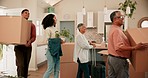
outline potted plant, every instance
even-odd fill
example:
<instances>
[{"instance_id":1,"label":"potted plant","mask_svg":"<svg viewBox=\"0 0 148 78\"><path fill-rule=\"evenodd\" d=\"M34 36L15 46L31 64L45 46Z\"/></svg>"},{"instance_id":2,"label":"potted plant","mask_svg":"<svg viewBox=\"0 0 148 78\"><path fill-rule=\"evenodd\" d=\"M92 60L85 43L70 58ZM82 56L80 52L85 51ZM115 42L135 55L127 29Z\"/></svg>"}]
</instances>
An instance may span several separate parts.
<instances>
[{"instance_id":1,"label":"potted plant","mask_svg":"<svg viewBox=\"0 0 148 78\"><path fill-rule=\"evenodd\" d=\"M133 13L136 9L137 2L135 2L137 1L133 2L130 0L125 0L125 2L123 3L119 3L119 7L120 6L118 9L123 11L127 16L131 18L133 14ZM130 10L130 14L126 14L127 7L131 7L129 8Z\"/></svg>"},{"instance_id":2,"label":"potted plant","mask_svg":"<svg viewBox=\"0 0 148 78\"><path fill-rule=\"evenodd\" d=\"M74 41L73 40L73 35L70 34L70 30L65 28L61 30L61 32L56 31L55 34L56 32L56 37L58 38L59 37L64 41L67 39L65 38L69 39L70 42Z\"/></svg>"},{"instance_id":3,"label":"potted plant","mask_svg":"<svg viewBox=\"0 0 148 78\"><path fill-rule=\"evenodd\" d=\"M71 35L69 39L70 42L73 42L74 40L74 35Z\"/></svg>"}]
</instances>

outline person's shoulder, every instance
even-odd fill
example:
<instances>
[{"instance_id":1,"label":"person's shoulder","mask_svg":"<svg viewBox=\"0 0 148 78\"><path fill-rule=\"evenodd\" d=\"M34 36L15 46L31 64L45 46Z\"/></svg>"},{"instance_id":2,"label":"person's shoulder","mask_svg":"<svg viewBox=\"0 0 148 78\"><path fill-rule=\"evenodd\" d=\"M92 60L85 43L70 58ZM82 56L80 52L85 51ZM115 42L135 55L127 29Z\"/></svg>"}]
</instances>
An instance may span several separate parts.
<instances>
[{"instance_id":1,"label":"person's shoulder","mask_svg":"<svg viewBox=\"0 0 148 78\"><path fill-rule=\"evenodd\" d=\"M34 24L32 22L31 24L31 28L35 29L36 28Z\"/></svg>"},{"instance_id":2,"label":"person's shoulder","mask_svg":"<svg viewBox=\"0 0 148 78\"><path fill-rule=\"evenodd\" d=\"M31 23L31 26L34 27L35 27L35 24Z\"/></svg>"},{"instance_id":3,"label":"person's shoulder","mask_svg":"<svg viewBox=\"0 0 148 78\"><path fill-rule=\"evenodd\" d=\"M52 31L51 27L47 27L45 30L45 32L52 32Z\"/></svg>"},{"instance_id":4,"label":"person's shoulder","mask_svg":"<svg viewBox=\"0 0 148 78\"><path fill-rule=\"evenodd\" d=\"M48 30L49 32L50 28L48 27L44 30L47 31Z\"/></svg>"},{"instance_id":5,"label":"person's shoulder","mask_svg":"<svg viewBox=\"0 0 148 78\"><path fill-rule=\"evenodd\" d=\"M79 33L75 36L80 36L83 35Z\"/></svg>"},{"instance_id":6,"label":"person's shoulder","mask_svg":"<svg viewBox=\"0 0 148 78\"><path fill-rule=\"evenodd\" d=\"M76 38L81 38L82 36L82 34L78 34L77 33Z\"/></svg>"},{"instance_id":7,"label":"person's shoulder","mask_svg":"<svg viewBox=\"0 0 148 78\"><path fill-rule=\"evenodd\" d=\"M112 34L116 35L120 35L121 36L122 31L116 28L112 31Z\"/></svg>"},{"instance_id":8,"label":"person's shoulder","mask_svg":"<svg viewBox=\"0 0 148 78\"><path fill-rule=\"evenodd\" d=\"M112 33L117 34L119 34L120 31L118 29L114 29L112 32Z\"/></svg>"},{"instance_id":9,"label":"person's shoulder","mask_svg":"<svg viewBox=\"0 0 148 78\"><path fill-rule=\"evenodd\" d=\"M119 32L121 30L117 27L113 27L110 29L114 32Z\"/></svg>"}]
</instances>

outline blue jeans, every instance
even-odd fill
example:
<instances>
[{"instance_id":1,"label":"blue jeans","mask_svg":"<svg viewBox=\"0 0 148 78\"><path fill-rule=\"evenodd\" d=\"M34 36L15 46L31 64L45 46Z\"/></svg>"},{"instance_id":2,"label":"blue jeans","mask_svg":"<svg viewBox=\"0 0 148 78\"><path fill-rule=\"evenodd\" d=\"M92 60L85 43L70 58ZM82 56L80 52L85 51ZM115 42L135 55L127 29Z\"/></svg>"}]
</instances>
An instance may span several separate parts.
<instances>
[{"instance_id":1,"label":"blue jeans","mask_svg":"<svg viewBox=\"0 0 148 78\"><path fill-rule=\"evenodd\" d=\"M50 53L48 49L46 53L48 67L45 73L44 74L43 78L49 78L53 71L54 73L54 78L58 78L59 77L60 65L60 60L59 60L55 63L53 60L53 58Z\"/></svg>"}]
</instances>

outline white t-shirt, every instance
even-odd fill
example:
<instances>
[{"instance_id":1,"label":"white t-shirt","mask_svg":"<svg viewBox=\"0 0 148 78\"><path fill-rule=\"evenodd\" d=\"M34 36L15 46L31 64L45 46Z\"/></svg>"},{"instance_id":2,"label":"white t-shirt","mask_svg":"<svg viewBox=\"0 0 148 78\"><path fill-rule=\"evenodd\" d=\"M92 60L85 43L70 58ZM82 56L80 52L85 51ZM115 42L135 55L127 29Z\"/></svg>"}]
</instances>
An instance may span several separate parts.
<instances>
[{"instance_id":1,"label":"white t-shirt","mask_svg":"<svg viewBox=\"0 0 148 78\"><path fill-rule=\"evenodd\" d=\"M47 27L45 30L45 41L47 42L49 38L55 38L55 33L57 30L57 28L53 26L51 27Z\"/></svg>"}]
</instances>

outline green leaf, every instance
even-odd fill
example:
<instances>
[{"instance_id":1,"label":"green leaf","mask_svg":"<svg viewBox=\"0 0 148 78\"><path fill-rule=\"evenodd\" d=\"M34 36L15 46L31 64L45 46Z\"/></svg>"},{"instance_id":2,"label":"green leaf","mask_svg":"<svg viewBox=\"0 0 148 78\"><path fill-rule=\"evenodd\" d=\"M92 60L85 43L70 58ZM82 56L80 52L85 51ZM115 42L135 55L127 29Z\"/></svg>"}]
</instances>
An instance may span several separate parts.
<instances>
[{"instance_id":1,"label":"green leaf","mask_svg":"<svg viewBox=\"0 0 148 78\"><path fill-rule=\"evenodd\" d=\"M136 1L132 2L131 0L125 0L125 2L121 3L119 3L119 8L117 9L121 10L126 13L126 8L128 5L131 9L131 14L127 14L129 15L126 14L126 15L131 18L133 14L133 13L136 9L137 2Z\"/></svg>"}]
</instances>

